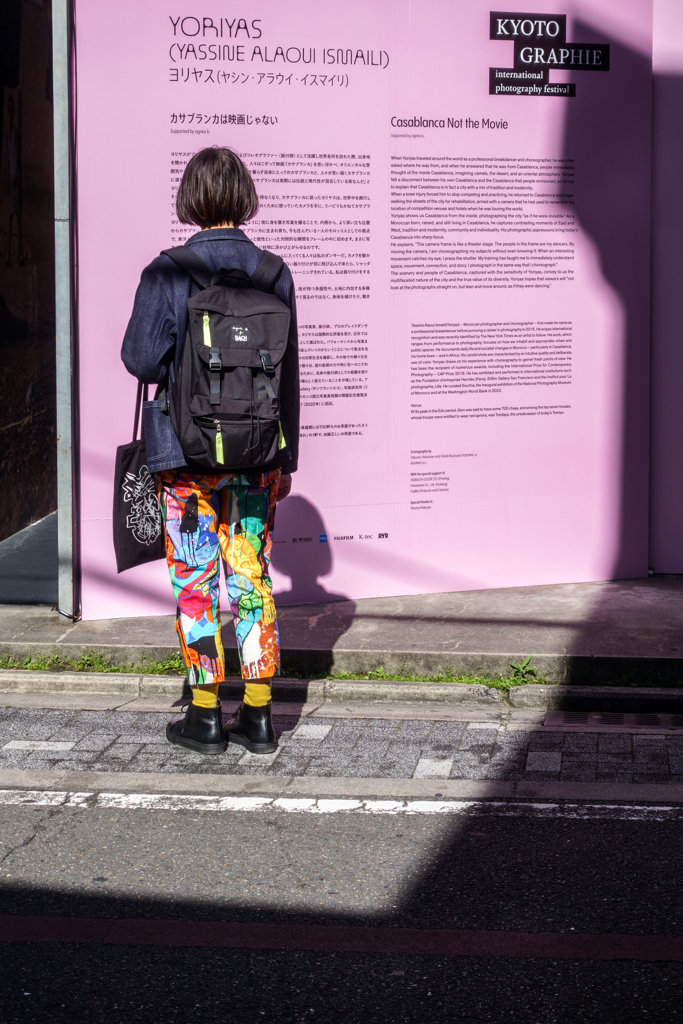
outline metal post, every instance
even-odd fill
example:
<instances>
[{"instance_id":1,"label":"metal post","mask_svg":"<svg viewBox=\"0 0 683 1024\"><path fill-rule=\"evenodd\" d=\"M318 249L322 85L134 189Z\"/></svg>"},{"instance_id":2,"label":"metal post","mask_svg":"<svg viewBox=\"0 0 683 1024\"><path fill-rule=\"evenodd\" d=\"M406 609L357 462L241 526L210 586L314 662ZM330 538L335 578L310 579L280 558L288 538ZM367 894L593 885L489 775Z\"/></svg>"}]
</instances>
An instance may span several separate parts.
<instances>
[{"instance_id":1,"label":"metal post","mask_svg":"<svg viewBox=\"0 0 683 1024\"><path fill-rule=\"evenodd\" d=\"M72 262L70 197L71 193L70 139L71 61L69 0L52 0L54 129L54 186L56 337L56 407L57 453L58 537L58 608L61 614L72 619L77 616L74 569L74 479L72 399L74 379L72 316Z\"/></svg>"}]
</instances>

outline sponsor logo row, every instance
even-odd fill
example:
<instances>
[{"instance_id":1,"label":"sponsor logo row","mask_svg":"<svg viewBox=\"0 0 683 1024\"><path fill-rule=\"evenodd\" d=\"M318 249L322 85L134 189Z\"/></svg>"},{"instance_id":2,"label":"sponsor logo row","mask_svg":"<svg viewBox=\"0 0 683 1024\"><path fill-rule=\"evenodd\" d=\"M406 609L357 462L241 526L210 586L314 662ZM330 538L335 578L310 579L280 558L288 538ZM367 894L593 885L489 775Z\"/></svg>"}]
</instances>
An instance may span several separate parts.
<instances>
[{"instance_id":1,"label":"sponsor logo row","mask_svg":"<svg viewBox=\"0 0 683 1024\"><path fill-rule=\"evenodd\" d=\"M331 539L338 542L345 541L383 539L388 539L390 533L386 532L379 532L376 534L370 534L360 533L356 535L333 535ZM313 543L315 539L313 535L306 537L295 537L291 538L291 543L296 544ZM318 543L327 543L331 540L328 534L319 534L318 539ZM278 539L274 543L278 544L287 543L287 539Z\"/></svg>"}]
</instances>

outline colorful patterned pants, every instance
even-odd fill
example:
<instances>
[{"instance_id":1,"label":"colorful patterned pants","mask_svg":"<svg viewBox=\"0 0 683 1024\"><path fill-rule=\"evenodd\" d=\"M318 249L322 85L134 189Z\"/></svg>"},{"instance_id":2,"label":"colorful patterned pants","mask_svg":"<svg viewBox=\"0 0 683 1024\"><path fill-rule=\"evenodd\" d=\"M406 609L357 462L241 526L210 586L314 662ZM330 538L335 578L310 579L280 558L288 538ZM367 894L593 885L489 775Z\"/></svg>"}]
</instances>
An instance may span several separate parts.
<instances>
[{"instance_id":1,"label":"colorful patterned pants","mask_svg":"<svg viewBox=\"0 0 683 1024\"><path fill-rule=\"evenodd\" d=\"M167 561L177 605L176 625L190 685L195 687L215 684L225 679L225 662L221 636L219 600L219 570L221 556L225 564L226 581L244 679L265 679L279 672L279 641L269 568L276 497L281 473L279 469L263 475L250 477L238 474L200 476L172 469L154 475L165 527Z\"/></svg>"}]
</instances>

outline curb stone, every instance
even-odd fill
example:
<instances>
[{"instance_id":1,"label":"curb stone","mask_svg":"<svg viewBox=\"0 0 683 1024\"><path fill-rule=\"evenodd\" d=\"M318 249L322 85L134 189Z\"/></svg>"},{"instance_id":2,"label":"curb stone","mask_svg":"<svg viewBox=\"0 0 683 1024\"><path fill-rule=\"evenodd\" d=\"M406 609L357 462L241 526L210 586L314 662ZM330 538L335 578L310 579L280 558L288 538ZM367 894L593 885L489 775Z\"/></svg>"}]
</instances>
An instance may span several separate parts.
<instances>
[{"instance_id":1,"label":"curb stone","mask_svg":"<svg viewBox=\"0 0 683 1024\"><path fill-rule=\"evenodd\" d=\"M633 713L653 711L677 713L683 713L683 689L665 688L566 686L539 684L525 684L510 688L508 699L511 706L517 708L532 708L548 710L616 712Z\"/></svg>"},{"instance_id":2,"label":"curb stone","mask_svg":"<svg viewBox=\"0 0 683 1024\"><path fill-rule=\"evenodd\" d=\"M564 686L548 684L525 684L512 687L508 694L483 684L375 681L371 680L299 679L277 678L273 685L274 700L320 704L344 702L483 705L493 708L513 707L522 709L639 712L653 711L683 713L683 689L655 688ZM180 700L190 692L184 677L125 673L64 672L47 670L1 669L0 674L0 693L94 694L139 698ZM232 678L219 685L222 699L242 699L244 685L241 679Z\"/></svg>"},{"instance_id":3,"label":"curb stone","mask_svg":"<svg viewBox=\"0 0 683 1024\"><path fill-rule=\"evenodd\" d=\"M450 671L456 674L492 677L509 674L511 662L521 662L530 653L535 670L553 684L572 685L606 685L619 680L640 680L675 686L683 682L683 657L634 657L535 653L526 649L505 653L420 650L381 650L334 647L323 649L287 647L286 640L282 655L283 671L313 679L334 674L351 674L360 677L383 668L387 674L409 674L431 676ZM96 635L82 642L60 642L0 640L0 657L9 656L21 661L30 657L59 657L75 660L94 652L100 655L109 663L123 668L149 660L162 661L178 654L178 644L146 644L137 642L135 633L129 643L98 642ZM227 672L239 674L239 662L234 640L227 631L223 639Z\"/></svg>"},{"instance_id":4,"label":"curb stone","mask_svg":"<svg viewBox=\"0 0 683 1024\"><path fill-rule=\"evenodd\" d=\"M413 798L484 801L488 800L634 802L670 805L683 804L683 786L674 784L595 783L416 779L271 776L219 776L207 774L169 776L163 773L123 773L27 770L0 770L0 789L46 791L65 790L79 794L108 792L215 795L246 795L316 797Z\"/></svg>"},{"instance_id":5,"label":"curb stone","mask_svg":"<svg viewBox=\"0 0 683 1024\"><path fill-rule=\"evenodd\" d=\"M306 680L279 678L273 682L273 696L276 701L288 700L306 703L337 703L350 701L432 703L473 703L497 706L505 704L501 692L482 684L447 684L318 679ZM45 693L84 693L153 698L169 697L179 699L190 694L184 677L135 674L38 671L18 669L0 670L0 692ZM242 699L244 683L238 679L229 679L220 685L219 692L222 698Z\"/></svg>"}]
</instances>

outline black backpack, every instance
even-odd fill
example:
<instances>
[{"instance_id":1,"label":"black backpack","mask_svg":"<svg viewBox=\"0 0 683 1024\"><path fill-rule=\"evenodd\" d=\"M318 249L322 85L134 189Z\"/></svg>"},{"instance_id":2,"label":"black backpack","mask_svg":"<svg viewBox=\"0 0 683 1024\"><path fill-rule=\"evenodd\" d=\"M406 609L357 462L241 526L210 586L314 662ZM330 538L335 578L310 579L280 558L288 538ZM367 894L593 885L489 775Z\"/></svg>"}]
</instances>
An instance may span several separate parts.
<instances>
[{"instance_id":1,"label":"black backpack","mask_svg":"<svg viewBox=\"0 0 683 1024\"><path fill-rule=\"evenodd\" d=\"M168 391L170 418L186 459L214 471L250 470L270 463L287 444L280 421L280 391L282 363L287 344L291 317L290 309L271 292L284 264L278 256L266 251L256 271L250 276L240 269L213 271L188 247L182 246L163 251L202 289L188 299L188 326L175 378Z\"/></svg>"}]
</instances>

